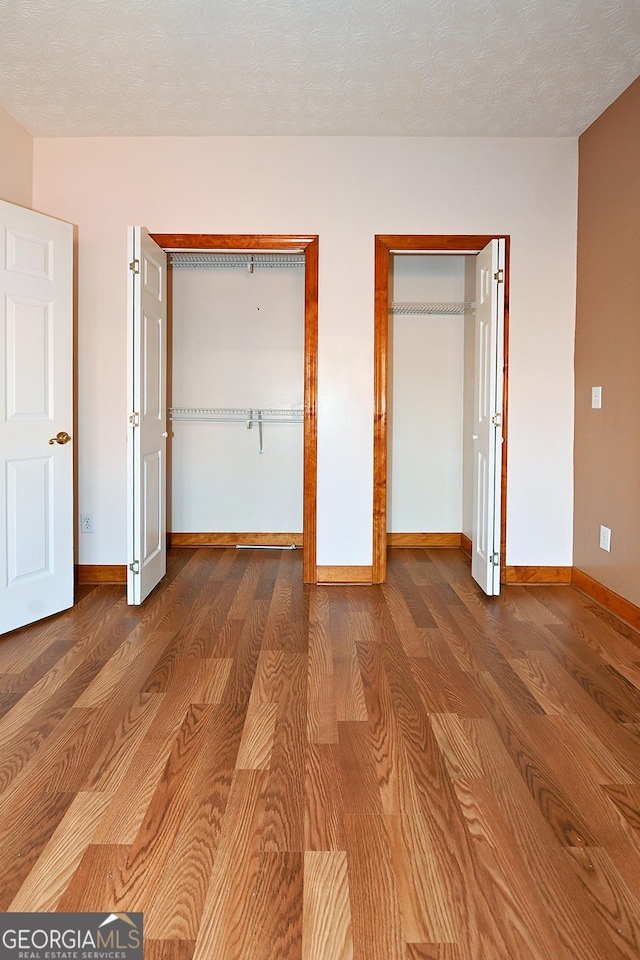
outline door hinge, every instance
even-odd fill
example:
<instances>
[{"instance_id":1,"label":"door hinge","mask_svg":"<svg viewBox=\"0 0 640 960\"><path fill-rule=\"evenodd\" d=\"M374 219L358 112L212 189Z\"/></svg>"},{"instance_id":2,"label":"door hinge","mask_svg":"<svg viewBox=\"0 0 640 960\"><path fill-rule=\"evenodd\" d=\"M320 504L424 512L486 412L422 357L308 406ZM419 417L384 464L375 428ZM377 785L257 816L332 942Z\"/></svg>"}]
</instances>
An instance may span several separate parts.
<instances>
[{"instance_id":1,"label":"door hinge","mask_svg":"<svg viewBox=\"0 0 640 960\"><path fill-rule=\"evenodd\" d=\"M138 412L135 412L129 415L129 423L135 427L140 427L140 416Z\"/></svg>"},{"instance_id":2,"label":"door hinge","mask_svg":"<svg viewBox=\"0 0 640 960\"><path fill-rule=\"evenodd\" d=\"M129 263L129 269L135 274L140 274L140 261L136 258Z\"/></svg>"},{"instance_id":3,"label":"door hinge","mask_svg":"<svg viewBox=\"0 0 640 960\"><path fill-rule=\"evenodd\" d=\"M129 564L129 569L132 573L137 574L139 574L139 562L140 561L136 560Z\"/></svg>"},{"instance_id":4,"label":"door hinge","mask_svg":"<svg viewBox=\"0 0 640 960\"><path fill-rule=\"evenodd\" d=\"M500 560L499 553L493 553L490 558L490 560L491 564L495 566L499 566Z\"/></svg>"},{"instance_id":5,"label":"door hinge","mask_svg":"<svg viewBox=\"0 0 640 960\"><path fill-rule=\"evenodd\" d=\"M504 281L504 271L501 267L494 275L494 279L499 283L503 283Z\"/></svg>"},{"instance_id":6,"label":"door hinge","mask_svg":"<svg viewBox=\"0 0 640 960\"><path fill-rule=\"evenodd\" d=\"M496 426L501 426L502 421L501 419L501 415L502 414L498 413L491 417L491 423Z\"/></svg>"}]
</instances>

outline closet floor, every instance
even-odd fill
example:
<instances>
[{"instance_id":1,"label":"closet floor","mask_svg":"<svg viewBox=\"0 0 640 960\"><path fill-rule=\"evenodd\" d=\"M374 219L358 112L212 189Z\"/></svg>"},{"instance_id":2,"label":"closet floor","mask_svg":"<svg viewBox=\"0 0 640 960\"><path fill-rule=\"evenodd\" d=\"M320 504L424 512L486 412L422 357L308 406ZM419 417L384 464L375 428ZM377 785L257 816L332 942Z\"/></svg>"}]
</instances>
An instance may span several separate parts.
<instances>
[{"instance_id":1,"label":"closet floor","mask_svg":"<svg viewBox=\"0 0 640 960\"><path fill-rule=\"evenodd\" d=\"M467 561L458 550L392 550L387 585L303 587L300 551L172 550L169 575L142 608L128 608L121 587L82 588L75 609L0 639L0 911L143 911L146 960L593 960L640 958L640 652L638 636L570 587L505 587L499 598L484 598L471 579Z\"/></svg>"}]
</instances>

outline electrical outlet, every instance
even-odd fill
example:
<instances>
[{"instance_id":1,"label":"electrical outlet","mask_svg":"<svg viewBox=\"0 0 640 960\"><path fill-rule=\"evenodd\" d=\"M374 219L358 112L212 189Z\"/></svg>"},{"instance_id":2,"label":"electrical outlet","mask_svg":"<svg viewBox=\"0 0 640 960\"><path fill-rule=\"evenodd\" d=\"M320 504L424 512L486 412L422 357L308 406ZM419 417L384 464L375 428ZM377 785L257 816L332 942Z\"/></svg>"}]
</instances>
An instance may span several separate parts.
<instances>
[{"instance_id":1,"label":"electrical outlet","mask_svg":"<svg viewBox=\"0 0 640 960\"><path fill-rule=\"evenodd\" d=\"M600 528L600 534L599 547L606 551L610 553L611 547L611 529L605 526L601 525Z\"/></svg>"},{"instance_id":2,"label":"electrical outlet","mask_svg":"<svg viewBox=\"0 0 640 960\"><path fill-rule=\"evenodd\" d=\"M80 518L80 528L82 533L93 533L94 530L93 525L93 519L91 514L82 514Z\"/></svg>"}]
</instances>

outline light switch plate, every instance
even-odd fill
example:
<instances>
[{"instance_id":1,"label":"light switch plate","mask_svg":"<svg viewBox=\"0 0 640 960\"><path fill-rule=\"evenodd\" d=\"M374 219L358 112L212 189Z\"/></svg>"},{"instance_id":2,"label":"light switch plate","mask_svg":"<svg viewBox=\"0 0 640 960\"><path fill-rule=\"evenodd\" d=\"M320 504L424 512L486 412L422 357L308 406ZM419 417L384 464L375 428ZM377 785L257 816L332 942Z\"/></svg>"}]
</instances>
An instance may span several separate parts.
<instances>
[{"instance_id":1,"label":"light switch plate","mask_svg":"<svg viewBox=\"0 0 640 960\"><path fill-rule=\"evenodd\" d=\"M595 386L591 388L591 405L592 409L600 409L602 406L602 386Z\"/></svg>"}]
</instances>

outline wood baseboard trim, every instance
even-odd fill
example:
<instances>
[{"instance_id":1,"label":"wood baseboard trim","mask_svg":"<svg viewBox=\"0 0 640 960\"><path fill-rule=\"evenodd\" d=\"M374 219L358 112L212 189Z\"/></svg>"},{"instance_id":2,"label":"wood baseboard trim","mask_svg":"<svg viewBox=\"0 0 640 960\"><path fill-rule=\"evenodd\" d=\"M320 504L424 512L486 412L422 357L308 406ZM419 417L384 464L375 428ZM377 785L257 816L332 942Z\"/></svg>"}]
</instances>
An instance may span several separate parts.
<instances>
[{"instance_id":1,"label":"wood baseboard trim","mask_svg":"<svg viewBox=\"0 0 640 960\"><path fill-rule=\"evenodd\" d=\"M502 573L501 583L509 584L570 584L572 580L572 567L568 566L504 566Z\"/></svg>"},{"instance_id":2,"label":"wood baseboard trim","mask_svg":"<svg viewBox=\"0 0 640 960\"><path fill-rule=\"evenodd\" d=\"M372 584L372 566L342 565L320 565L316 567L316 582L326 584L347 584L351 583L368 584Z\"/></svg>"},{"instance_id":3,"label":"wood baseboard trim","mask_svg":"<svg viewBox=\"0 0 640 960\"><path fill-rule=\"evenodd\" d=\"M472 555L473 545L471 539L462 533L460 536L460 547L470 558Z\"/></svg>"},{"instance_id":4,"label":"wood baseboard trim","mask_svg":"<svg viewBox=\"0 0 640 960\"><path fill-rule=\"evenodd\" d=\"M293 545L301 548L303 544L303 533L285 533L229 532L212 532L182 533L178 532L168 534L169 547L227 547L239 545L244 546L251 545L262 546L289 547Z\"/></svg>"},{"instance_id":5,"label":"wood baseboard trim","mask_svg":"<svg viewBox=\"0 0 640 960\"><path fill-rule=\"evenodd\" d=\"M96 565L80 564L75 566L76 584L127 584L127 570L126 565Z\"/></svg>"},{"instance_id":6,"label":"wood baseboard trim","mask_svg":"<svg viewBox=\"0 0 640 960\"><path fill-rule=\"evenodd\" d=\"M574 567L572 571L571 584L619 618L627 623L636 630L640 631L640 607L623 597L582 571Z\"/></svg>"},{"instance_id":7,"label":"wood baseboard trim","mask_svg":"<svg viewBox=\"0 0 640 960\"><path fill-rule=\"evenodd\" d=\"M461 547L462 533L439 533L411 532L409 533L387 533L387 545L391 547L426 548L457 548Z\"/></svg>"}]
</instances>

